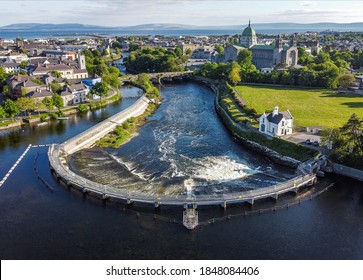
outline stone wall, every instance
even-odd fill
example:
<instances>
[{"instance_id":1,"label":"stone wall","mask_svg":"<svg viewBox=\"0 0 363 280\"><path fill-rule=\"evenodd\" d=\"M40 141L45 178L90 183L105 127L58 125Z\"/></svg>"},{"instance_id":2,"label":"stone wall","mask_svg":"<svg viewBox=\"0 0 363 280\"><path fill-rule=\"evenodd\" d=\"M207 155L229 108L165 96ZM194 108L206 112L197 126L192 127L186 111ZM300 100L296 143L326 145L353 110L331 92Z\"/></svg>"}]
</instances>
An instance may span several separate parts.
<instances>
[{"instance_id":1,"label":"stone wall","mask_svg":"<svg viewBox=\"0 0 363 280\"><path fill-rule=\"evenodd\" d=\"M273 150L259 144L246 138L240 136L234 133L229 127L230 124L237 129L240 129L229 116L225 110L220 106L218 101L219 91L217 87L212 80L208 78L195 76L193 80L197 81L209 86L213 91L216 95L215 100L215 105L217 112L226 126L231 132L234 136L237 139L245 146L251 150L255 151L267 157L276 163L294 168L297 168L301 162L297 160L290 157L284 156Z\"/></svg>"},{"instance_id":2,"label":"stone wall","mask_svg":"<svg viewBox=\"0 0 363 280\"><path fill-rule=\"evenodd\" d=\"M363 181L363 171L335 163L333 165L333 171L338 174L341 175L356 179L362 181Z\"/></svg>"}]
</instances>

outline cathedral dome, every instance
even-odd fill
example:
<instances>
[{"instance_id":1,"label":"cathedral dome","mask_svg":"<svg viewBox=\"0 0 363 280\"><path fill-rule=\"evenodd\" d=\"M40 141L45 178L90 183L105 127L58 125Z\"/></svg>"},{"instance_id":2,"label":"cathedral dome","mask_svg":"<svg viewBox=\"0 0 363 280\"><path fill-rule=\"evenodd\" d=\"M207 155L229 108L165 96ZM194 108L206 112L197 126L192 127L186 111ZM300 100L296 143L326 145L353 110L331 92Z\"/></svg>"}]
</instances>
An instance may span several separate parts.
<instances>
[{"instance_id":1,"label":"cathedral dome","mask_svg":"<svg viewBox=\"0 0 363 280\"><path fill-rule=\"evenodd\" d=\"M240 45L245 46L243 47L249 48L253 45L255 45L257 44L257 40L256 31L251 27L250 20L248 26L243 30L242 35L240 39Z\"/></svg>"},{"instance_id":2,"label":"cathedral dome","mask_svg":"<svg viewBox=\"0 0 363 280\"><path fill-rule=\"evenodd\" d=\"M256 33L254 29L250 26L250 21L248 27L245 28L242 33L242 36L256 36Z\"/></svg>"}]
</instances>

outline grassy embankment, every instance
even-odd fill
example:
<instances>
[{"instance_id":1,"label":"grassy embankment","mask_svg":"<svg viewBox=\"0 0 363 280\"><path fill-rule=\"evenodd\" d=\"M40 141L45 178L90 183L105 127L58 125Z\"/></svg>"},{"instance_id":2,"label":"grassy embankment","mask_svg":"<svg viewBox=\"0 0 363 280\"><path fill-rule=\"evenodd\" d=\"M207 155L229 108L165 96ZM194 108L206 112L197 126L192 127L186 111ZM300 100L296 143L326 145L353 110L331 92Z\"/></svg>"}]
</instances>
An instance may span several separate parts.
<instances>
[{"instance_id":1,"label":"grassy embankment","mask_svg":"<svg viewBox=\"0 0 363 280\"><path fill-rule=\"evenodd\" d=\"M265 111L271 111L277 105L281 111L288 109L292 114L294 118L294 126L324 126L332 128L340 127L346 123L350 116L354 113L363 117L363 96L355 95L340 94L328 90L320 89L301 89L285 87L278 87L244 85L234 87L246 103L247 107L255 109L257 114L261 114Z\"/></svg>"},{"instance_id":2,"label":"grassy embankment","mask_svg":"<svg viewBox=\"0 0 363 280\"><path fill-rule=\"evenodd\" d=\"M100 147L110 147L115 149L120 147L120 146L128 141L133 137L137 135L138 128L145 124L147 121L147 117L151 115L157 108L157 105L153 103L150 103L145 112L141 115L137 117L133 117L124 122L122 125L118 125L115 130L109 133L105 136L96 142L96 145Z\"/></svg>"},{"instance_id":3,"label":"grassy embankment","mask_svg":"<svg viewBox=\"0 0 363 280\"><path fill-rule=\"evenodd\" d=\"M145 90L146 96L150 99L154 100L154 102L150 102L147 108L143 114L137 117L133 117L124 122L122 125L118 125L115 130L109 133L95 143L100 147L110 147L115 149L120 147L120 146L128 141L133 137L137 135L137 129L147 122L147 117L153 114L157 110L158 106L158 102L161 98L160 94L157 88L153 86L150 80L144 76L143 77L144 79L139 78L138 81L134 81L133 84Z\"/></svg>"},{"instance_id":4,"label":"grassy embankment","mask_svg":"<svg viewBox=\"0 0 363 280\"><path fill-rule=\"evenodd\" d=\"M294 143L283 140L275 137L269 138L255 131L248 129L246 125L244 130L243 126L253 115L253 113L243 113L252 111L246 107L240 108L236 108L236 102L232 101L232 97L233 93L231 88L227 84L227 88L220 88L220 96L219 100L222 107L235 123L239 123L241 124L240 128L233 125L229 122L227 118L223 116L223 111L222 113L222 117L230 131L240 136L241 137L257 143L270 149L275 151L281 155L290 157L300 161L304 161L318 154L316 150L311 149L307 147L301 146Z\"/></svg>"}]
</instances>

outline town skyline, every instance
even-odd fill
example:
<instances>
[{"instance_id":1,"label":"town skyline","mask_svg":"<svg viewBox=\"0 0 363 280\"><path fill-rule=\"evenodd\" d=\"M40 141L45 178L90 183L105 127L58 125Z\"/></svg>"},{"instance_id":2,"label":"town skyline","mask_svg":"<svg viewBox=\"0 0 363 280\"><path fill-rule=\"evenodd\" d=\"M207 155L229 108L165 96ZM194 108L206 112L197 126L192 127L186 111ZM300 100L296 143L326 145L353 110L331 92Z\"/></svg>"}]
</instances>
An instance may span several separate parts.
<instances>
[{"instance_id":1,"label":"town skyline","mask_svg":"<svg viewBox=\"0 0 363 280\"><path fill-rule=\"evenodd\" d=\"M279 22L312 23L324 22L345 23L357 22L361 21L360 11L363 7L363 3L356 1L327 1L323 0L311 1L277 1L269 0L259 1L237 0L216 1L202 0L193 1L187 0L174 1L166 0L152 0L130 1L102 0L52 1L48 0L26 1L19 0L13 1L0 1L2 8L0 12L0 26L19 23L77 23L110 27L115 26L130 26L144 24L183 24L199 26L216 26L239 25L247 22L251 19L252 23L275 23ZM14 3L19 7L16 11L16 18L13 11Z\"/></svg>"}]
</instances>

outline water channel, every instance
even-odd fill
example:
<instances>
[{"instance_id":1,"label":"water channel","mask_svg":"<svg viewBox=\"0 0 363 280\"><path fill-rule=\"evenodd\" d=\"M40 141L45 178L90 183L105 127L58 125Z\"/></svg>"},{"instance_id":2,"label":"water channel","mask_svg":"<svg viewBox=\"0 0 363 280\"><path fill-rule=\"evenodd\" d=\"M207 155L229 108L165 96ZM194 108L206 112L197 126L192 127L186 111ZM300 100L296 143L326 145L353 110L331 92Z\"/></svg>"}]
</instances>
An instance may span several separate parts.
<instances>
[{"instance_id":1,"label":"water channel","mask_svg":"<svg viewBox=\"0 0 363 280\"><path fill-rule=\"evenodd\" d=\"M32 148L0 189L0 259L214 259L363 259L363 183L335 176L322 180L320 184L336 182L332 188L314 199L284 210L258 215L242 216L198 228L190 232L181 225L181 208L163 207L155 211L152 206L126 207L122 204L102 201L68 189L56 181L49 171L46 147ZM165 102L145 126L140 129L139 135L117 150L95 148L80 152L72 161L72 168L85 176L99 180L105 180L122 188L133 188L152 193L156 188L158 192L180 193L190 191L194 194L260 187L287 178L293 174L291 170L276 165L238 145L226 131L213 110L213 95L209 89L195 84L178 84L160 88ZM25 128L11 132L2 132L0 136L0 178L4 175L29 144L60 143L135 102L135 98L126 98L120 102L84 116L74 116L68 121L57 121L43 127ZM255 206L244 205L231 207L225 211L217 207L207 207L200 211L200 221L273 205L275 201L267 201ZM50 188L40 182L34 170L34 158L37 171L49 183ZM166 219L153 219L155 214ZM136 95L137 89L131 89Z\"/></svg>"},{"instance_id":2,"label":"water channel","mask_svg":"<svg viewBox=\"0 0 363 280\"><path fill-rule=\"evenodd\" d=\"M94 181L105 184L109 187L120 188L152 195L159 194L173 195L184 194L194 195L203 194L216 194L248 190L272 185L285 180L293 175L293 171L271 163L263 157L249 151L233 140L223 126L213 109L214 100L213 93L209 88L195 84L183 84L178 86L164 86L163 91L164 101L156 113L151 117L149 122L139 130L139 136L117 150L95 148L83 150L72 155L70 162L73 171Z\"/></svg>"}]
</instances>

